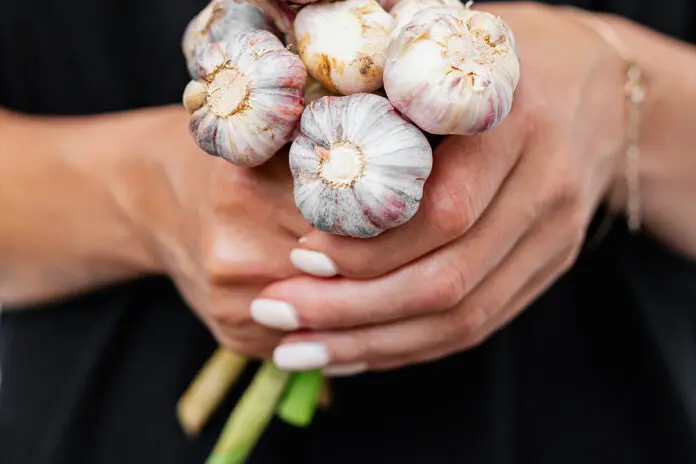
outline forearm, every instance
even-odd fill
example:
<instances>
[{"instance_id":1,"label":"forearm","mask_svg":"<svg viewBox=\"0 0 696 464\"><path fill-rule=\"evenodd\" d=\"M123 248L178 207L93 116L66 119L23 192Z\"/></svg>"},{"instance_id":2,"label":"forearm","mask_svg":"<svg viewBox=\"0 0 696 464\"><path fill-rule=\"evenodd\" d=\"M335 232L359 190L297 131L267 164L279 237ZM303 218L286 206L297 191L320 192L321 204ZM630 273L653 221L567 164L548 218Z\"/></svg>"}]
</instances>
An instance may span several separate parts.
<instances>
[{"instance_id":1,"label":"forearm","mask_svg":"<svg viewBox=\"0 0 696 464\"><path fill-rule=\"evenodd\" d=\"M129 155L129 133L136 133L135 121L125 115L104 116L85 118L32 118L0 111L0 212L0 299L6 306L25 305L48 301L117 281L134 277L148 270L150 266L148 252L138 240L132 227L122 213L112 187L119 182L118 176Z\"/></svg>"},{"instance_id":2,"label":"forearm","mask_svg":"<svg viewBox=\"0 0 696 464\"><path fill-rule=\"evenodd\" d=\"M646 78L647 95L643 105L640 144L640 194L644 228L669 246L696 258L696 121L696 47L673 40L623 19L610 17L606 19L614 26L625 42L633 50ZM621 185L624 181L620 171L616 181Z\"/></svg>"}]
</instances>

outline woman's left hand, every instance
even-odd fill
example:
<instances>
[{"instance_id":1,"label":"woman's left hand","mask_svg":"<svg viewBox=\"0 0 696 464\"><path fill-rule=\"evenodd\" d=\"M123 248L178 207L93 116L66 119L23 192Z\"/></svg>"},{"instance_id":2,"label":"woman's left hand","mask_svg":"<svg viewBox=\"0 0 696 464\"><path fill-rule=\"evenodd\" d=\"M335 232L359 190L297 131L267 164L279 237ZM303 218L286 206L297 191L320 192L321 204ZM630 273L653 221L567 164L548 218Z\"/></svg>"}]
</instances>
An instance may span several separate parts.
<instances>
[{"instance_id":1,"label":"woman's left hand","mask_svg":"<svg viewBox=\"0 0 696 464\"><path fill-rule=\"evenodd\" d=\"M617 174L624 137L624 65L619 56L595 31L563 9L532 4L496 4L485 8L503 18L516 34L523 74L511 114L499 127L477 137L449 137L436 149L434 170L426 186L422 207L410 223L370 240L355 239L313 232L302 243L303 252L295 250L291 258L297 267L320 276L342 275L338 278L296 277L269 285L252 305L251 312L256 321L272 327L301 329L287 336L275 351L274 360L282 369L299 370L328 367L327 374L353 373L365 369L378 370L436 359L481 343L524 308L574 262L592 216Z\"/></svg>"}]
</instances>

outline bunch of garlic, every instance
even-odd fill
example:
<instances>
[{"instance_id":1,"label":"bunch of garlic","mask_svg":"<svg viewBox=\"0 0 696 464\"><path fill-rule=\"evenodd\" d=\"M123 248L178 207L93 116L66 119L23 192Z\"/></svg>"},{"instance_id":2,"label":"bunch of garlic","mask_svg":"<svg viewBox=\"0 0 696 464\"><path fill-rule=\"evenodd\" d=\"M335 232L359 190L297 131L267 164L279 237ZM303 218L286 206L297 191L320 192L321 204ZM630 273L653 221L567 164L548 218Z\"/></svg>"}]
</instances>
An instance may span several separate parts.
<instances>
[{"instance_id":1,"label":"bunch of garlic","mask_svg":"<svg viewBox=\"0 0 696 464\"><path fill-rule=\"evenodd\" d=\"M434 134L475 134L493 128L505 119L512 107L513 95L519 81L520 71L513 34L502 20L488 13L466 8L462 10L448 5L436 5L416 11L389 43L384 78L384 87L390 101L420 128Z\"/></svg>"},{"instance_id":2,"label":"bunch of garlic","mask_svg":"<svg viewBox=\"0 0 696 464\"><path fill-rule=\"evenodd\" d=\"M255 30L231 35L224 41L214 42L199 49L196 55L194 80L184 90L184 105L191 114L190 129L197 144L206 152L222 157L236 165L247 167L258 166L266 161L295 136L300 116L304 108L303 95L307 75L305 67L299 57L287 50L281 41L268 31Z\"/></svg>"},{"instance_id":3,"label":"bunch of garlic","mask_svg":"<svg viewBox=\"0 0 696 464\"><path fill-rule=\"evenodd\" d=\"M372 92L383 86L383 72L389 35L393 26L393 18L374 0L344 0L342 1L313 3L302 8L297 15L294 25L294 34L297 40L298 51L310 74L332 92L346 95L363 92Z\"/></svg>"},{"instance_id":4,"label":"bunch of garlic","mask_svg":"<svg viewBox=\"0 0 696 464\"><path fill-rule=\"evenodd\" d=\"M418 208L422 187L432 162L425 135L474 134L496 127L509 113L520 72L513 34L501 19L454 0L247 0L214 0L187 28L187 53L191 53L192 31L197 31L198 41L189 60L194 78L185 91L184 104L192 114L190 129L201 148L241 166L256 166L271 158L284 144L293 141L291 158L297 206L311 223L322 230L361 237L373 236L408 220ZM263 28L283 34L288 48ZM295 140L301 114L302 130ZM299 57L290 51L295 45ZM381 166L387 159L389 168Z\"/></svg>"},{"instance_id":5,"label":"bunch of garlic","mask_svg":"<svg viewBox=\"0 0 696 464\"><path fill-rule=\"evenodd\" d=\"M245 1L235 0L213 0L190 21L185 30L182 41L182 51L187 62L187 66L191 75L195 74L195 60L196 48L204 46L216 41L224 40L230 35L240 32L251 31L258 29L273 31L274 27L272 22L261 9Z\"/></svg>"},{"instance_id":6,"label":"bunch of garlic","mask_svg":"<svg viewBox=\"0 0 696 464\"><path fill-rule=\"evenodd\" d=\"M302 114L300 132L290 147L290 167L293 175L295 201L303 216L315 227L322 231L356 237L372 237L408 221L418 210L423 191L423 186L432 169L432 150L425 136L414 126L403 119L386 98L371 94L354 94L346 97L322 97L312 102Z\"/></svg>"}]
</instances>

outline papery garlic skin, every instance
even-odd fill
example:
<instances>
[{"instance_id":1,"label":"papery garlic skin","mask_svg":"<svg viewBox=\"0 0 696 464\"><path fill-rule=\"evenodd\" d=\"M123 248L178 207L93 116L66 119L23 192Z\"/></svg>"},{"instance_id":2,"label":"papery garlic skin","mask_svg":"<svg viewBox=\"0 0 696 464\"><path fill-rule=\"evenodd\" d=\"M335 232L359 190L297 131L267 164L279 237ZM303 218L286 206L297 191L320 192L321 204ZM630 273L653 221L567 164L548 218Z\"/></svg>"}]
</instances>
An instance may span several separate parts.
<instances>
[{"instance_id":1,"label":"papery garlic skin","mask_svg":"<svg viewBox=\"0 0 696 464\"><path fill-rule=\"evenodd\" d=\"M273 31L274 27L261 9L243 0L213 0L190 21L184 33L182 41L182 50L188 65L189 73L193 76L193 60L197 46L205 46L209 43L226 39L231 34L259 29Z\"/></svg>"},{"instance_id":2,"label":"papery garlic skin","mask_svg":"<svg viewBox=\"0 0 696 464\"><path fill-rule=\"evenodd\" d=\"M304 105L303 92L307 76L305 67L298 56L287 50L279 39L269 32L258 30L230 36L227 41L215 42L201 49L196 56L196 80L188 85L184 94L184 105L192 112L190 130L197 144L208 153L222 157L238 166L251 167L264 163L295 136Z\"/></svg>"},{"instance_id":3,"label":"papery garlic skin","mask_svg":"<svg viewBox=\"0 0 696 464\"><path fill-rule=\"evenodd\" d=\"M486 12L469 10L463 15L448 7L434 6L416 12L408 23L389 44L384 77L385 90L391 103L422 129L433 134L448 134L471 135L494 128L506 118L512 107L513 95L520 78L520 67L515 48L515 40L511 31L501 19Z\"/></svg>"},{"instance_id":4,"label":"papery garlic skin","mask_svg":"<svg viewBox=\"0 0 696 464\"><path fill-rule=\"evenodd\" d=\"M383 86L383 73L388 40L393 24L393 18L374 0L346 0L333 3L318 3L307 5L298 12L294 25L294 30L298 43L298 51L310 74L332 92L345 95L363 92L371 92Z\"/></svg>"},{"instance_id":5,"label":"papery garlic skin","mask_svg":"<svg viewBox=\"0 0 696 464\"><path fill-rule=\"evenodd\" d=\"M418 11L434 6L444 6L448 8L452 8L459 15L468 15L471 10L466 7L458 0L401 0L388 10L390 14L395 19L394 28L391 35L393 37L409 22Z\"/></svg>"},{"instance_id":6,"label":"papery garlic skin","mask_svg":"<svg viewBox=\"0 0 696 464\"><path fill-rule=\"evenodd\" d=\"M390 10L401 1L404 1L402 0L377 0L380 5L385 11L390 12L392 12Z\"/></svg>"},{"instance_id":7,"label":"papery garlic skin","mask_svg":"<svg viewBox=\"0 0 696 464\"><path fill-rule=\"evenodd\" d=\"M296 204L303 215L314 227L325 232L362 238L373 237L410 220L417 211L422 197L424 183L432 170L432 150L427 140L420 130L402 118L386 98L371 94L356 94L346 97L322 97L308 105L302 116L300 132L290 148L290 166L294 180L294 196Z\"/></svg>"}]
</instances>

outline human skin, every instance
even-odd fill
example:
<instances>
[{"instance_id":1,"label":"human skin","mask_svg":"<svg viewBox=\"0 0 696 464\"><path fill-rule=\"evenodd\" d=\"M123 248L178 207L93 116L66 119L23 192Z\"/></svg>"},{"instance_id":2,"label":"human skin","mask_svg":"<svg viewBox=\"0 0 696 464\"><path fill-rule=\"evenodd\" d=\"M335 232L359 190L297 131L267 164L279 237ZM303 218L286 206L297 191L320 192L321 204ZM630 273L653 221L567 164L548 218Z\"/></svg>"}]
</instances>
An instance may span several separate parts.
<instances>
[{"instance_id":1,"label":"human skin","mask_svg":"<svg viewBox=\"0 0 696 464\"><path fill-rule=\"evenodd\" d=\"M4 179L0 194L0 294L6 309L25 307L68 297L109 284L153 274L169 274L186 300L222 344L243 355L270 356L282 333L253 323L248 312L249 303L266 283L300 274L287 260L287 254L309 227L292 202L292 182L287 169L287 154L281 153L260 169L241 169L199 150L187 131L189 116L182 108L173 106L94 117L27 117L0 111L0 178Z\"/></svg>"},{"instance_id":2,"label":"human skin","mask_svg":"<svg viewBox=\"0 0 696 464\"><path fill-rule=\"evenodd\" d=\"M366 369L380 370L433 360L482 343L515 316L574 263L597 205L611 193L614 208L623 208L625 199L624 154L626 105L622 91L627 71L617 52L574 12L535 4L499 4L484 7L506 19L517 36L523 75L512 113L500 127L478 137L448 137L436 151L434 169L426 186L422 208L409 224L367 241L314 232L303 238L300 248L324 254L293 251L293 262L310 274L344 276L332 279L301 277L270 284L251 307L256 320L271 325L276 322L302 330L289 335L275 352L274 360L282 369L295 370L327 367L327 374L352 374ZM636 54L648 80L648 96L642 110L640 177L644 229L678 251L696 258L696 161L692 148L696 142L692 119L696 109L696 52L693 47L673 41L616 17L606 17Z\"/></svg>"},{"instance_id":3,"label":"human skin","mask_svg":"<svg viewBox=\"0 0 696 464\"><path fill-rule=\"evenodd\" d=\"M7 307L18 307L63 298L108 284L153 274L170 274L184 297L223 345L242 354L267 358L282 339L284 345L313 340L314 362L303 367L352 364L348 370L389 368L433 359L478 344L509 320L572 264L592 213L608 192L622 188L623 100L620 93L624 80L622 64L612 49L583 24L553 8L523 4L487 6L508 21L519 39L523 75L513 112L501 126L477 138L448 137L436 151L436 161L419 213L406 225L369 240L350 239L311 232L292 203L290 174L283 153L261 168L246 171L204 154L194 146L186 130L188 116L180 107L159 108L89 118L30 118L0 111L0 178L9 179L0 190L0 294ZM688 118L696 106L696 60L694 49L617 18L609 18L636 52L651 81L640 142L644 228L674 249L696 257L695 162L689 152L696 139ZM323 252L336 266L328 271L345 277L327 280L301 275L287 257L302 236L301 248ZM251 320L250 302L259 297L289 303L264 312L256 303L255 318L273 328L264 328ZM285 349L285 357L298 367L299 360Z\"/></svg>"}]
</instances>

